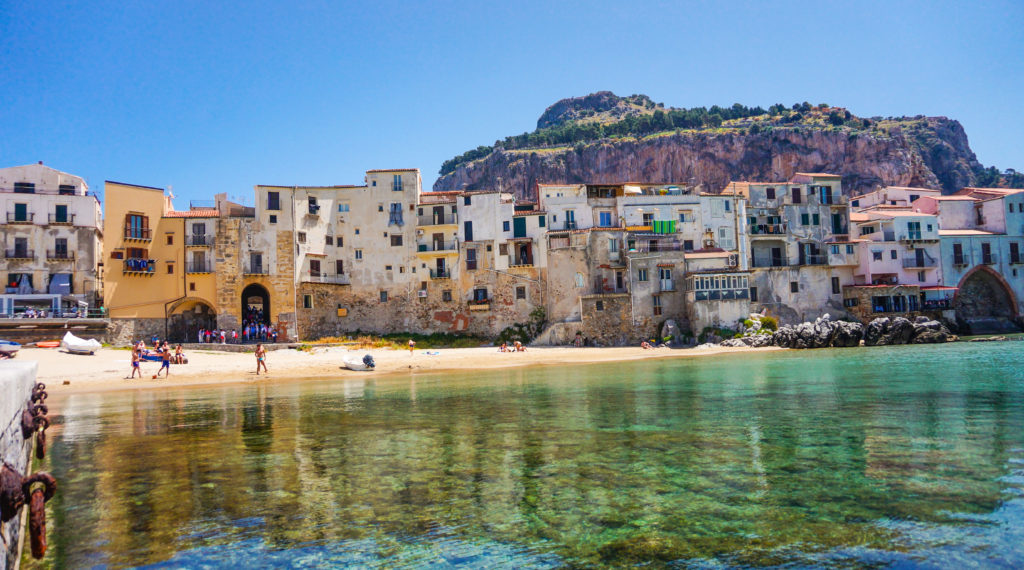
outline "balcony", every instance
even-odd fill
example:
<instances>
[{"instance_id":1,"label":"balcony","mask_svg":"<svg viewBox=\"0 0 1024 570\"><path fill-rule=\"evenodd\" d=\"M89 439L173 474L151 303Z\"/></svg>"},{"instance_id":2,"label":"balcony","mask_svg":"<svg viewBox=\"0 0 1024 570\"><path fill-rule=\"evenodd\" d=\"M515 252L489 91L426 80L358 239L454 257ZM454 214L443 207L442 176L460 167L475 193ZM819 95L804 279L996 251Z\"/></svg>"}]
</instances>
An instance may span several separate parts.
<instances>
[{"instance_id":1,"label":"balcony","mask_svg":"<svg viewBox=\"0 0 1024 570\"><path fill-rule=\"evenodd\" d=\"M255 265L249 264L244 268L243 273L245 275L268 275L269 273L268 268L260 264Z\"/></svg>"},{"instance_id":2,"label":"balcony","mask_svg":"<svg viewBox=\"0 0 1024 570\"><path fill-rule=\"evenodd\" d=\"M315 275L311 273L302 276L300 281L307 283L314 283L340 285L351 285L349 275L341 274L328 274L322 273Z\"/></svg>"},{"instance_id":3,"label":"balcony","mask_svg":"<svg viewBox=\"0 0 1024 570\"><path fill-rule=\"evenodd\" d=\"M508 263L509 267L534 267L534 262L532 257L522 258L518 258L514 255L508 255Z\"/></svg>"},{"instance_id":4,"label":"balcony","mask_svg":"<svg viewBox=\"0 0 1024 570\"><path fill-rule=\"evenodd\" d=\"M486 311L490 310L490 299L472 299L467 302L470 311Z\"/></svg>"},{"instance_id":5,"label":"balcony","mask_svg":"<svg viewBox=\"0 0 1024 570\"><path fill-rule=\"evenodd\" d=\"M673 279L659 279L659 292L672 292L676 291L676 287Z\"/></svg>"},{"instance_id":6,"label":"balcony","mask_svg":"<svg viewBox=\"0 0 1024 570\"><path fill-rule=\"evenodd\" d=\"M123 260L123 273L127 275L151 275L155 273L155 261L153 260L137 258L131 258Z\"/></svg>"},{"instance_id":7,"label":"balcony","mask_svg":"<svg viewBox=\"0 0 1024 570\"><path fill-rule=\"evenodd\" d=\"M916 258L903 258L902 263L903 268L908 269L917 269L934 268L938 266L937 260L933 258L918 259Z\"/></svg>"},{"instance_id":8,"label":"balcony","mask_svg":"<svg viewBox=\"0 0 1024 570\"><path fill-rule=\"evenodd\" d=\"M29 212L22 214L8 212L7 215L7 224L30 224L34 223L34 213Z\"/></svg>"},{"instance_id":9,"label":"balcony","mask_svg":"<svg viewBox=\"0 0 1024 570\"><path fill-rule=\"evenodd\" d=\"M129 240L150 241L152 238L152 230L149 228L145 228L125 226L123 236L125 240Z\"/></svg>"},{"instance_id":10,"label":"balcony","mask_svg":"<svg viewBox=\"0 0 1024 570\"><path fill-rule=\"evenodd\" d=\"M201 261L203 262L192 262L186 264L186 273L193 274L212 273L213 267L213 262Z\"/></svg>"},{"instance_id":11,"label":"balcony","mask_svg":"<svg viewBox=\"0 0 1024 570\"><path fill-rule=\"evenodd\" d=\"M637 252L642 253L659 252L684 251L683 243L673 240L659 240L652 242L639 242L629 249L627 253L632 253Z\"/></svg>"},{"instance_id":12,"label":"balcony","mask_svg":"<svg viewBox=\"0 0 1024 570\"><path fill-rule=\"evenodd\" d=\"M751 267L757 268L774 267L783 267L788 266L788 261L786 256L754 255L751 259Z\"/></svg>"},{"instance_id":13,"label":"balcony","mask_svg":"<svg viewBox=\"0 0 1024 570\"><path fill-rule=\"evenodd\" d=\"M442 270L434 269L429 269L430 279L451 279L451 271L448 269L440 269Z\"/></svg>"},{"instance_id":14,"label":"balcony","mask_svg":"<svg viewBox=\"0 0 1024 570\"><path fill-rule=\"evenodd\" d=\"M214 245L214 235L186 235L186 246L191 247L208 247Z\"/></svg>"},{"instance_id":15,"label":"balcony","mask_svg":"<svg viewBox=\"0 0 1024 570\"><path fill-rule=\"evenodd\" d=\"M75 218L75 214L64 214L66 215L48 214L48 223L51 225L73 225Z\"/></svg>"},{"instance_id":16,"label":"balcony","mask_svg":"<svg viewBox=\"0 0 1024 570\"><path fill-rule=\"evenodd\" d=\"M570 220L563 222L560 229L565 231L574 230L578 229L578 223L574 220Z\"/></svg>"},{"instance_id":17,"label":"balcony","mask_svg":"<svg viewBox=\"0 0 1024 570\"><path fill-rule=\"evenodd\" d=\"M985 254L983 253L981 257L981 263L988 265L993 265L998 263L998 256L994 253Z\"/></svg>"},{"instance_id":18,"label":"balcony","mask_svg":"<svg viewBox=\"0 0 1024 570\"><path fill-rule=\"evenodd\" d=\"M417 253L444 252L457 252L458 248L458 242L453 240L448 241L438 241L422 242L417 244Z\"/></svg>"},{"instance_id":19,"label":"balcony","mask_svg":"<svg viewBox=\"0 0 1024 570\"><path fill-rule=\"evenodd\" d=\"M72 186L66 186L62 185L58 189L48 188L41 188L37 186L30 192L21 190L17 188L7 187L0 187L0 193L14 193L25 194L48 195L75 196L95 196L94 192L82 192L79 188Z\"/></svg>"},{"instance_id":20,"label":"balcony","mask_svg":"<svg viewBox=\"0 0 1024 570\"><path fill-rule=\"evenodd\" d=\"M394 183L393 181L392 186L392 191L395 192L400 192L404 191L404 185L401 183Z\"/></svg>"},{"instance_id":21,"label":"balcony","mask_svg":"<svg viewBox=\"0 0 1024 570\"><path fill-rule=\"evenodd\" d=\"M798 265L806 266L821 265L827 265L828 262L827 255L803 255L799 260Z\"/></svg>"},{"instance_id":22,"label":"balcony","mask_svg":"<svg viewBox=\"0 0 1024 570\"><path fill-rule=\"evenodd\" d=\"M431 226L454 225L458 225L457 214L453 213L445 213L441 214L425 214L417 217L417 224L421 227Z\"/></svg>"},{"instance_id":23,"label":"balcony","mask_svg":"<svg viewBox=\"0 0 1024 570\"><path fill-rule=\"evenodd\" d=\"M920 232L911 232L898 235L898 241L905 243L936 243L940 240L937 236L933 237L923 237Z\"/></svg>"},{"instance_id":24,"label":"balcony","mask_svg":"<svg viewBox=\"0 0 1024 570\"><path fill-rule=\"evenodd\" d=\"M53 261L74 261L75 257L73 252L63 251L47 250L47 259Z\"/></svg>"},{"instance_id":25,"label":"balcony","mask_svg":"<svg viewBox=\"0 0 1024 570\"><path fill-rule=\"evenodd\" d=\"M760 224L748 224L748 233L751 238L766 237L771 237L783 235L787 233L788 227L786 223L768 224L758 223Z\"/></svg>"},{"instance_id":26,"label":"balcony","mask_svg":"<svg viewBox=\"0 0 1024 570\"><path fill-rule=\"evenodd\" d=\"M4 258L12 260L35 260L35 251L21 248L16 248L14 249L8 249L4 251Z\"/></svg>"}]
</instances>

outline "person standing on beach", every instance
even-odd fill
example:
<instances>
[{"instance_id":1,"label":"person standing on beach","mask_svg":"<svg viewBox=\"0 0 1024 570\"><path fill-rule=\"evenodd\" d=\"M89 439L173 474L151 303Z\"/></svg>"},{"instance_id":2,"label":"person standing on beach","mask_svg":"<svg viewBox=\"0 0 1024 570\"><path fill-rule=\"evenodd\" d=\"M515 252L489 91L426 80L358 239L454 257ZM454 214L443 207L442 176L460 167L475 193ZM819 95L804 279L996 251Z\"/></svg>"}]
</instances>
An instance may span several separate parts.
<instances>
[{"instance_id":1,"label":"person standing on beach","mask_svg":"<svg viewBox=\"0 0 1024 570\"><path fill-rule=\"evenodd\" d=\"M410 355L413 355L414 348L416 344L416 342L412 339L411 338L408 342L409 349L410 351Z\"/></svg>"},{"instance_id":2,"label":"person standing on beach","mask_svg":"<svg viewBox=\"0 0 1024 570\"><path fill-rule=\"evenodd\" d=\"M134 379L136 372L138 372L141 379L142 377L140 366L140 356L138 348L133 346L131 352L131 375L128 379Z\"/></svg>"},{"instance_id":3,"label":"person standing on beach","mask_svg":"<svg viewBox=\"0 0 1024 570\"><path fill-rule=\"evenodd\" d=\"M169 377L171 353L168 343L165 340L160 348L161 363L161 367L157 374L153 378L159 378L161 372L166 371L165 378Z\"/></svg>"},{"instance_id":4,"label":"person standing on beach","mask_svg":"<svg viewBox=\"0 0 1024 570\"><path fill-rule=\"evenodd\" d=\"M266 361L266 351L262 344L263 343L258 343L256 348L255 353L257 364L256 374L259 375L261 365L265 373L268 372L265 361Z\"/></svg>"}]
</instances>

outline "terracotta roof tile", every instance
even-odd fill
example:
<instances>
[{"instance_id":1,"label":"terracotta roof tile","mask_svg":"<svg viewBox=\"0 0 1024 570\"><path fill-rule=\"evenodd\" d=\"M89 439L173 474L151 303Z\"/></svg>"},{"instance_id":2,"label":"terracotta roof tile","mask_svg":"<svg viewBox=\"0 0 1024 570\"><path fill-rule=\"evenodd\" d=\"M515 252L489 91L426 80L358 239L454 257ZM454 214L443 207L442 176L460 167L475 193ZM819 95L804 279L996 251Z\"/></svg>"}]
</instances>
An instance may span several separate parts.
<instances>
[{"instance_id":1,"label":"terracotta roof tile","mask_svg":"<svg viewBox=\"0 0 1024 570\"><path fill-rule=\"evenodd\" d=\"M170 218L212 218L220 216L218 210L214 209L195 209L197 210L179 211L171 211L166 213L163 217Z\"/></svg>"}]
</instances>

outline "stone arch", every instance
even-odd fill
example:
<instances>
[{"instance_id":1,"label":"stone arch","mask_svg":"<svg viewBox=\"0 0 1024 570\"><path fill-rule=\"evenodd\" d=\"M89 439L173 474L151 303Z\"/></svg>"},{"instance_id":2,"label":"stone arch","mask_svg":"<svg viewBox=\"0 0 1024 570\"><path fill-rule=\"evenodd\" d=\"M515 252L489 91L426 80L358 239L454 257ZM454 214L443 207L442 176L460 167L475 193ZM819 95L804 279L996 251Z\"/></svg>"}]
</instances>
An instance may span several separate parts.
<instances>
[{"instance_id":1,"label":"stone arch","mask_svg":"<svg viewBox=\"0 0 1024 570\"><path fill-rule=\"evenodd\" d=\"M256 283L252 283L245 287L242 292L240 299L242 320L243 324L247 322L253 312L251 309L258 309L255 312L255 320L260 323L271 325L271 315L270 296L268 291L263 285Z\"/></svg>"},{"instance_id":2,"label":"stone arch","mask_svg":"<svg viewBox=\"0 0 1024 570\"><path fill-rule=\"evenodd\" d=\"M197 338L197 332L201 329L211 329L216 327L216 311L213 304L201 298L189 297L170 306L168 310L168 328L167 332L168 340L175 342L195 342Z\"/></svg>"},{"instance_id":3,"label":"stone arch","mask_svg":"<svg viewBox=\"0 0 1024 570\"><path fill-rule=\"evenodd\" d=\"M1001 274L982 264L972 269L961 278L954 300L954 307L958 323L971 333L998 332L1017 329L1010 323L1018 316L1017 301L1012 289Z\"/></svg>"}]
</instances>

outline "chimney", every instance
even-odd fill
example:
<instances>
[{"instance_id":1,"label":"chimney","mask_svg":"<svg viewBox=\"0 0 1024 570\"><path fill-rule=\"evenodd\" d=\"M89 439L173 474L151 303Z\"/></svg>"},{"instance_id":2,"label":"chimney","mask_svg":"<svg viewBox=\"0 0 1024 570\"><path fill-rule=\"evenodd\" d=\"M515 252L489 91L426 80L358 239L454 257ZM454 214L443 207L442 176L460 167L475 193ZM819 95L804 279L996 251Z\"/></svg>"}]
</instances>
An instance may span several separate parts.
<instances>
[{"instance_id":1,"label":"chimney","mask_svg":"<svg viewBox=\"0 0 1024 570\"><path fill-rule=\"evenodd\" d=\"M41 160L39 161L38 162L39 165L43 165L43 161Z\"/></svg>"}]
</instances>

